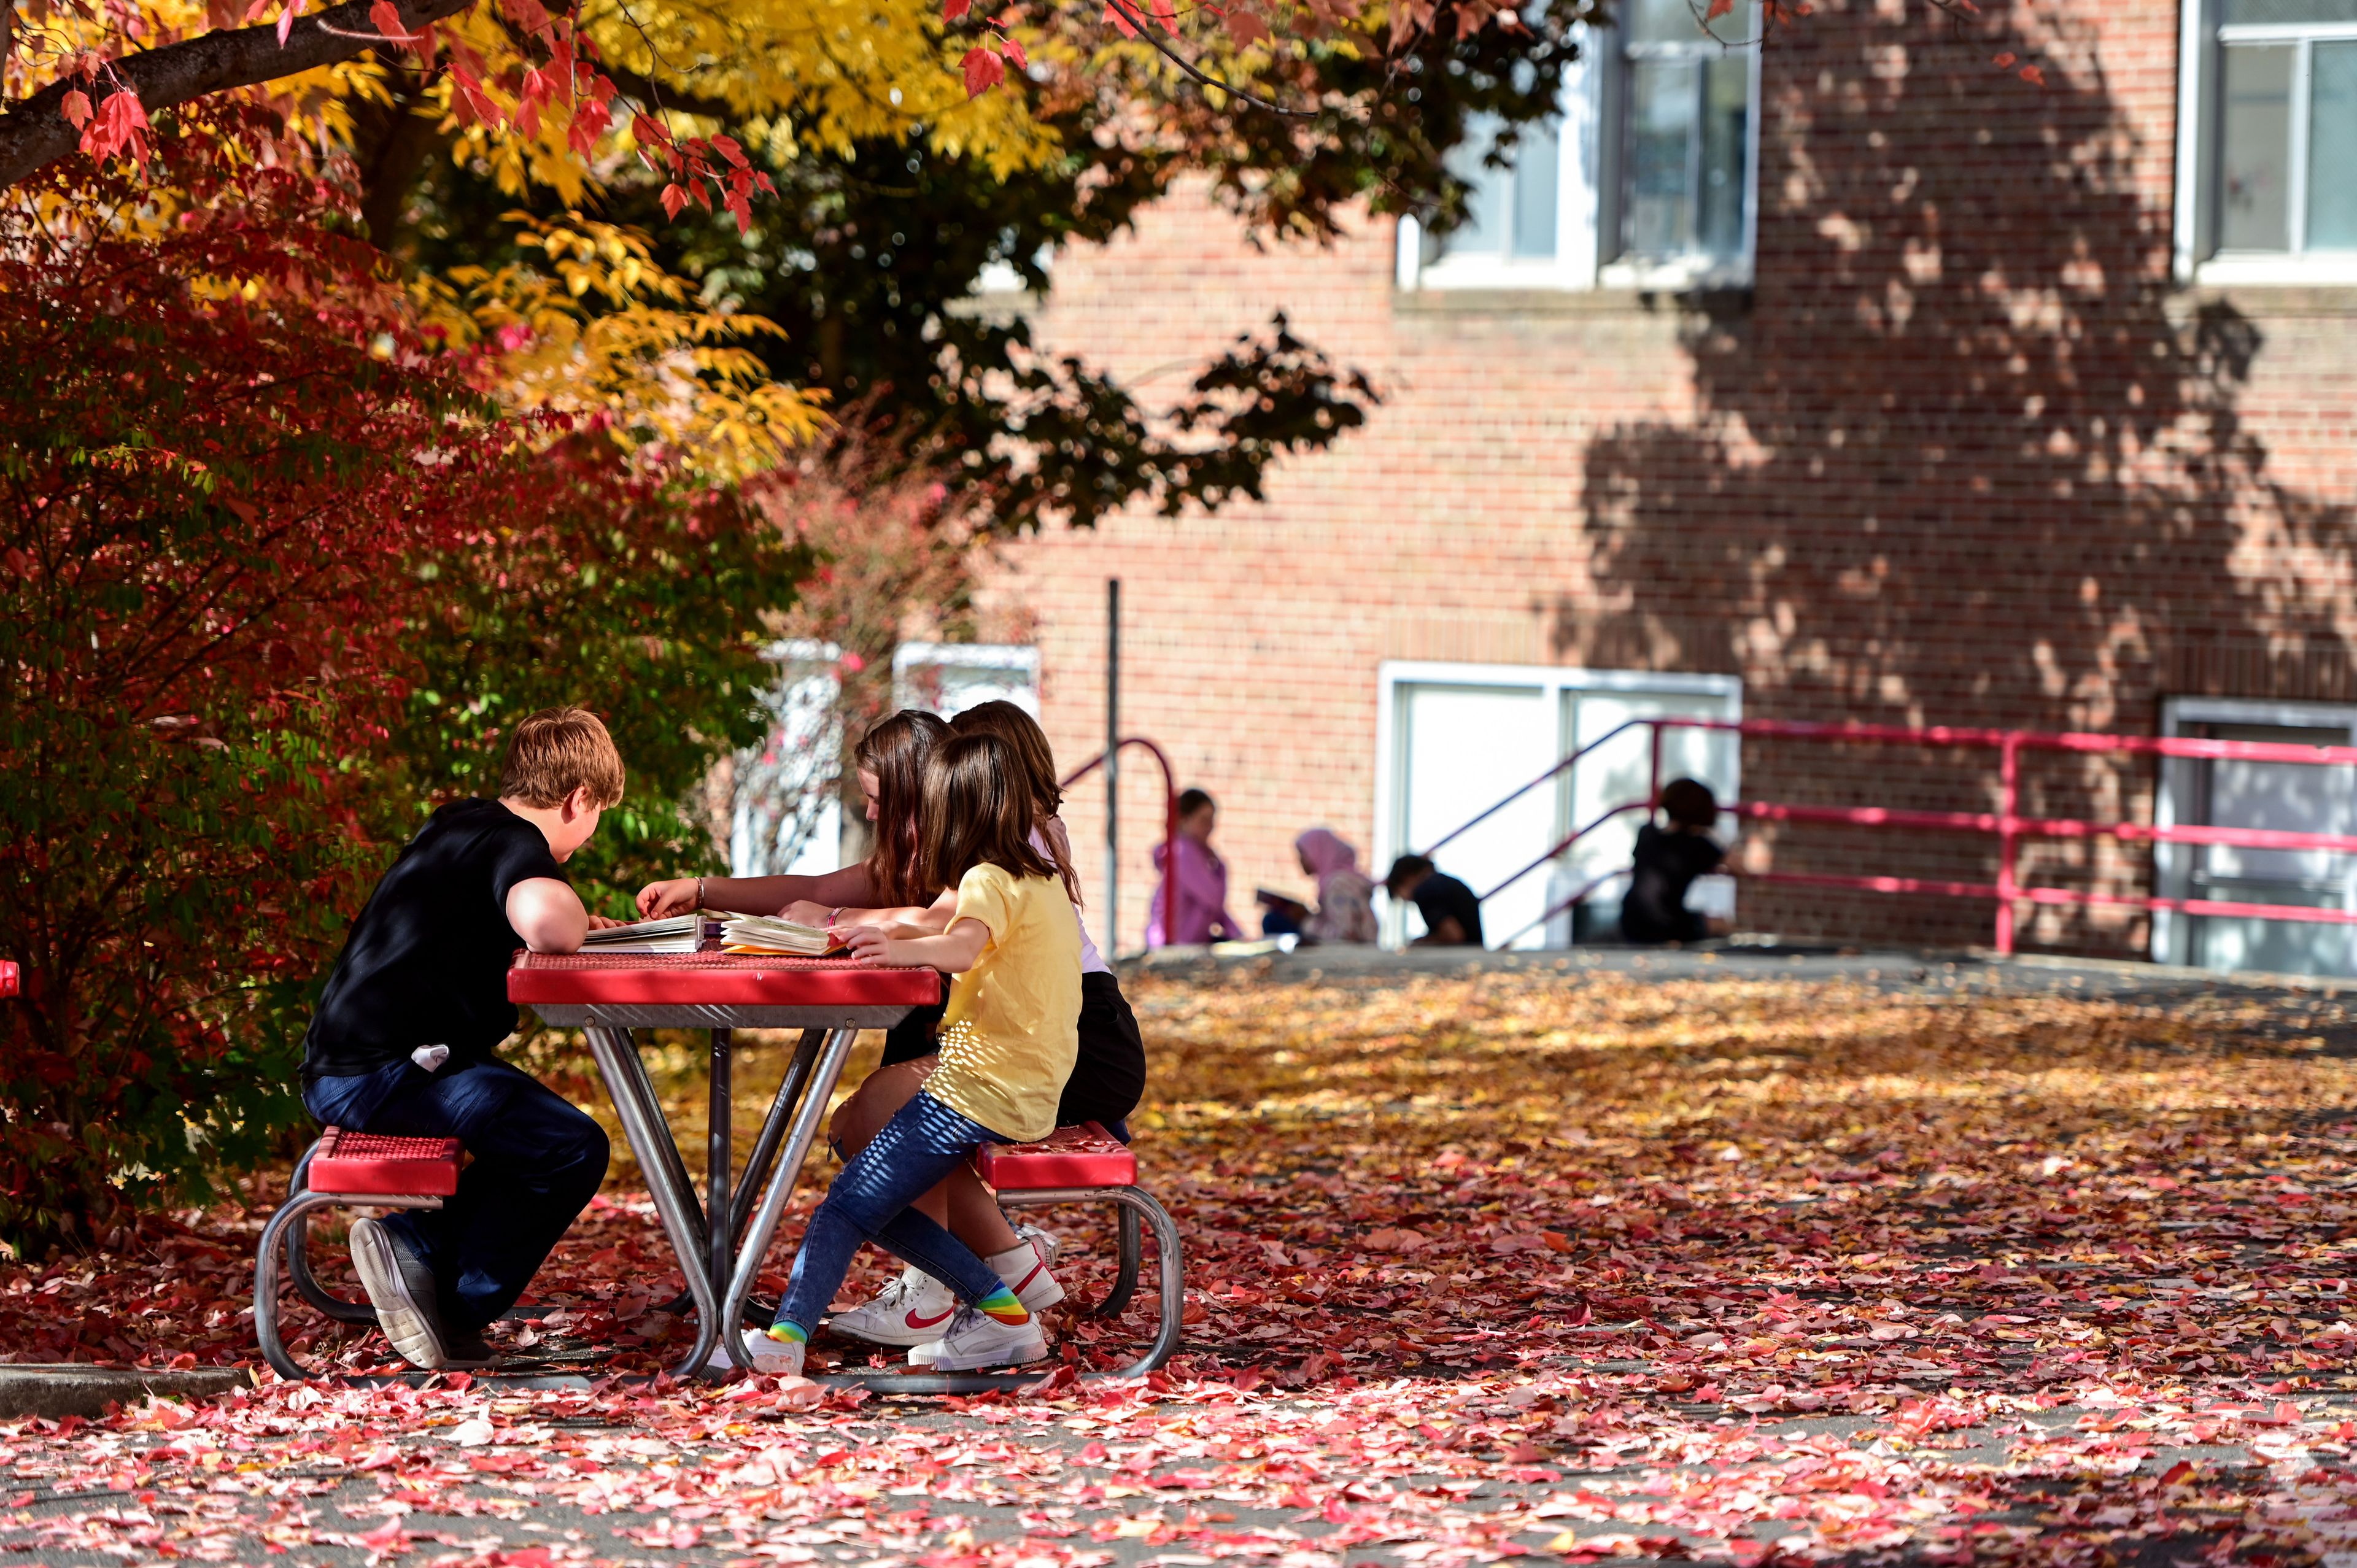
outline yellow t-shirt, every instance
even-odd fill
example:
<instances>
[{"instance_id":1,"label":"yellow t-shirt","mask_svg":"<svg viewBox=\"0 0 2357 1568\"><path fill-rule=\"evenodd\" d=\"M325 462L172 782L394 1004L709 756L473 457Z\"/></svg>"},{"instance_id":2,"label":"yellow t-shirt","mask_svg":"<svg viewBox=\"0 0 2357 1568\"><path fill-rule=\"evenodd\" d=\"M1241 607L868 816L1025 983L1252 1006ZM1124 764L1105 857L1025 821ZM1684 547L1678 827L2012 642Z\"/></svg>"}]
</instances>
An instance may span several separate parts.
<instances>
[{"instance_id":1,"label":"yellow t-shirt","mask_svg":"<svg viewBox=\"0 0 2357 1568\"><path fill-rule=\"evenodd\" d=\"M984 925L990 936L974 966L954 979L940 1031L939 1066L925 1081L924 1091L985 1127L1016 1142L1044 1138L1056 1129L1058 1104L1077 1056L1077 1023L1082 1003L1080 928L1060 882L1051 877L1017 877L1001 867L985 863L967 871L960 882L951 929L969 918Z\"/></svg>"}]
</instances>

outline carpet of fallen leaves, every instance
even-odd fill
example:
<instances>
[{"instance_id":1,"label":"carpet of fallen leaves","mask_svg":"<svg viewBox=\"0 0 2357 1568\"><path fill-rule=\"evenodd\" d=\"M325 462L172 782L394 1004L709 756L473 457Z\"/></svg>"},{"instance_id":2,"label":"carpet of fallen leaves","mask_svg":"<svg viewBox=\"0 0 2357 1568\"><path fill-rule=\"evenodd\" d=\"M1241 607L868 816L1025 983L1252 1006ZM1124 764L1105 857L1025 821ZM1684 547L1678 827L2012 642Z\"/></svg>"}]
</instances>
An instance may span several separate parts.
<instances>
[{"instance_id":1,"label":"carpet of fallen leaves","mask_svg":"<svg viewBox=\"0 0 2357 1568\"><path fill-rule=\"evenodd\" d=\"M1076 1568L1250 1561L1276 1568L1669 1557L1761 1562L2357 1564L2357 1069L2339 1003L2288 992L2113 1001L1959 986L1500 973L1396 981L1134 980L1157 1077L1137 1126L1143 1169L1187 1234L1187 1349L1143 1382L1049 1381L1028 1392L938 1402L645 1378L686 1330L661 1308L678 1281L626 1162L535 1288L542 1316L500 1326L527 1366L587 1374L587 1384L275 1382L206 1402L152 1402L101 1421L0 1424L0 1559L473 1563L734 1562L912 1568ZM259 1205L153 1221L102 1254L0 1270L0 1350L13 1360L253 1361L247 1292ZM1113 1365L1149 1330L1151 1287L1121 1324L1061 1319L1067 1366ZM352 1371L381 1364L382 1348L290 1305L285 1318L304 1352ZM1084 1298L1103 1289L1107 1223L1058 1210ZM656 1054L687 1147L701 1147L693 1049ZM775 1042L750 1057L741 1113L748 1134L784 1052Z\"/></svg>"}]
</instances>

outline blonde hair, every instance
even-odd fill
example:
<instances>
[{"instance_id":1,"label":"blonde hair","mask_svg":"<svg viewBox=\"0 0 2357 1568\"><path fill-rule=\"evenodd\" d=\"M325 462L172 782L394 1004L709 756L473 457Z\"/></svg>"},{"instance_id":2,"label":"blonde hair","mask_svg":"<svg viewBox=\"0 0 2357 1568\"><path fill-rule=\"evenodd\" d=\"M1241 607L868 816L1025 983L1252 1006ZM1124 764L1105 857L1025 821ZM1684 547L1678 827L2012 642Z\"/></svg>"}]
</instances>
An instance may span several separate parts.
<instances>
[{"instance_id":1,"label":"blonde hair","mask_svg":"<svg viewBox=\"0 0 2357 1568\"><path fill-rule=\"evenodd\" d=\"M511 737L500 779L500 796L543 809L558 806L577 789L587 789L600 809L617 804L624 794L624 768L619 751L601 719L580 706L541 710L518 722Z\"/></svg>"}]
</instances>

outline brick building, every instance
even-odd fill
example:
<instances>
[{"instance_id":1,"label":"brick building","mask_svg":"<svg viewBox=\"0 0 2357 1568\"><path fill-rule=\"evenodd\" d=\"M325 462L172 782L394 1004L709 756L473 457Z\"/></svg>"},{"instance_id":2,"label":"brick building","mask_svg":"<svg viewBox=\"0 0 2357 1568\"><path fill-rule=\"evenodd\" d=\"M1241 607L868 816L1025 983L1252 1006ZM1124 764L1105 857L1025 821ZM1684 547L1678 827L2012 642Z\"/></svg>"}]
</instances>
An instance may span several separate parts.
<instances>
[{"instance_id":1,"label":"brick building","mask_svg":"<svg viewBox=\"0 0 2357 1568\"><path fill-rule=\"evenodd\" d=\"M1629 714L1659 714L2350 740L2357 719L2357 0L2045 0L1997 7L1969 35L1905 0L1836 0L1748 53L1699 46L1683 0L1633 0L1565 83L1562 124L1486 180L1481 220L1439 246L1393 220L1364 221L1334 248L1254 247L1207 201L1173 199L1115 246L1058 255L1041 335L1150 390L1282 308L1301 335L1375 379L1386 399L1366 429L1272 476L1266 503L1172 522L1144 516L1011 549L990 592L1033 633L1041 713L1061 757L1079 761L1103 739L1105 579L1125 585L1124 727L1168 746L1182 778L1216 795L1241 917L1256 884L1299 889L1290 836L1324 822L1377 857L1422 844ZM2024 807L2042 815L2202 820L2357 832L2350 771L2040 757L2026 769ZM1996 802L1992 756L1688 737L1675 762L1752 800L1987 811ZM2119 849L2049 843L2023 862L2035 883L2353 907L2349 857ZM2217 964L2352 971L2348 929L2047 908L2025 925L2027 942ZM1741 893L1740 925L1796 935L1946 944L1987 940L1986 905L1758 885ZM1994 849L1980 837L1756 825L1741 853L1754 867L1994 880ZM1480 886L1643 779L1641 742L1600 754L1439 855ZM1493 942L1626 850L1609 831L1491 901ZM1125 790L1122 946L1140 940L1155 797L1141 766ZM1094 895L1102 790L1087 786L1067 810ZM1991 62L2003 50L2041 66L2043 89Z\"/></svg>"}]
</instances>

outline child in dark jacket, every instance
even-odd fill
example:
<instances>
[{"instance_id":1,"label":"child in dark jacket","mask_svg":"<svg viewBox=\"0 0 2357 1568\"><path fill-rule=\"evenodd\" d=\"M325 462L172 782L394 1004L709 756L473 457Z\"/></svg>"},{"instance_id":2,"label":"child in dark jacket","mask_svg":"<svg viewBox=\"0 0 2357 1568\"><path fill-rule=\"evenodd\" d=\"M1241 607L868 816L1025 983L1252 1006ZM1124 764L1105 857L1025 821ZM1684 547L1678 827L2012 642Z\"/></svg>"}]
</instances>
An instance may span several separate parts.
<instances>
[{"instance_id":1,"label":"child in dark jacket","mask_svg":"<svg viewBox=\"0 0 2357 1568\"><path fill-rule=\"evenodd\" d=\"M1684 908L1688 890L1695 879L1718 868L1726 851L1707 834L1718 817L1717 801L1708 787L1692 779L1678 779L1663 789L1659 806L1669 825L1666 830L1649 822L1640 828L1634 850L1631 883L1621 908L1620 932L1631 943L1654 944L1699 940L1713 934L1712 923L1700 912Z\"/></svg>"}]
</instances>

